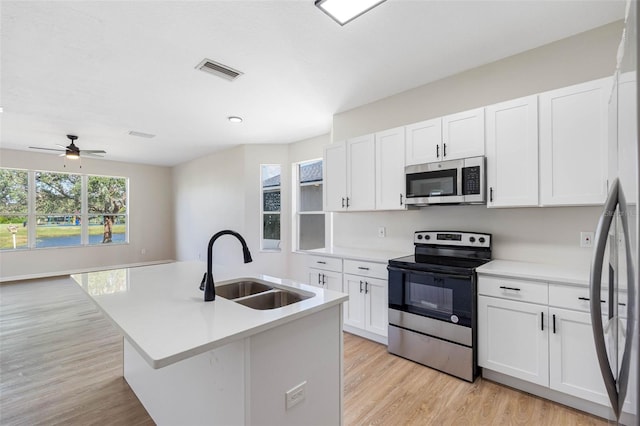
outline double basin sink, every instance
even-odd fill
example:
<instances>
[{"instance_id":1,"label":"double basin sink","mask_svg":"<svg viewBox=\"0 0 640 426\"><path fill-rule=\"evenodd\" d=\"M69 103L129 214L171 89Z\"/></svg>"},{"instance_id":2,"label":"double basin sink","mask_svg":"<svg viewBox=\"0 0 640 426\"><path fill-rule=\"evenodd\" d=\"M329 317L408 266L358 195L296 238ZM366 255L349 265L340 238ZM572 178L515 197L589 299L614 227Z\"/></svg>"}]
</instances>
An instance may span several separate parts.
<instances>
[{"instance_id":1,"label":"double basin sink","mask_svg":"<svg viewBox=\"0 0 640 426\"><path fill-rule=\"evenodd\" d=\"M280 308L310 298L313 294L301 291L295 291L274 286L266 282L254 279L241 278L239 279L216 284L215 289L216 295L243 305L253 309L262 310L266 310Z\"/></svg>"}]
</instances>

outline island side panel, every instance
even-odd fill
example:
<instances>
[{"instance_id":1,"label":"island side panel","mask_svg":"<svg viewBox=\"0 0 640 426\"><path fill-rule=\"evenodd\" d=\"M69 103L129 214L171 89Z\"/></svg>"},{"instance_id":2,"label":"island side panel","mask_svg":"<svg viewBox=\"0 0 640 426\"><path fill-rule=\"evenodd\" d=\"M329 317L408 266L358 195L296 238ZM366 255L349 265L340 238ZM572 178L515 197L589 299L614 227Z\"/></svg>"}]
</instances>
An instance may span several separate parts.
<instances>
[{"instance_id":1,"label":"island side panel","mask_svg":"<svg viewBox=\"0 0 640 426\"><path fill-rule=\"evenodd\" d=\"M154 369L144 360L133 346L124 338L124 377L157 425L245 425L245 387L245 340L241 340L216 349L159 369Z\"/></svg>"},{"instance_id":2,"label":"island side panel","mask_svg":"<svg viewBox=\"0 0 640 426\"><path fill-rule=\"evenodd\" d=\"M247 375L248 391L247 424L256 425L296 426L303 425L342 425L342 305L337 305L284 325L250 337L249 342L249 355ZM304 400L287 410L286 406L286 392L298 386L305 381Z\"/></svg>"}]
</instances>

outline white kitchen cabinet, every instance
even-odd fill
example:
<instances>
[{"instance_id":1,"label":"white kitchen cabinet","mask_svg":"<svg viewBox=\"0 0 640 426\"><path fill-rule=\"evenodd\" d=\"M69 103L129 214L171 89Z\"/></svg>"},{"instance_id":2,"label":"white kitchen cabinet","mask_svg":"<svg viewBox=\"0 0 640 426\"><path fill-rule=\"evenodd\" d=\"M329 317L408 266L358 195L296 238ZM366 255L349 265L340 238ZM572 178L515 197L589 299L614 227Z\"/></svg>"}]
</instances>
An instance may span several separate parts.
<instances>
[{"instance_id":1,"label":"white kitchen cabinet","mask_svg":"<svg viewBox=\"0 0 640 426\"><path fill-rule=\"evenodd\" d=\"M347 206L348 210L352 211L375 210L375 136L371 134L347 140L347 166L346 170L347 176Z\"/></svg>"},{"instance_id":2,"label":"white kitchen cabinet","mask_svg":"<svg viewBox=\"0 0 640 426\"><path fill-rule=\"evenodd\" d=\"M539 122L540 136L540 202L542 206L563 205L598 205L605 201L607 190L607 162L608 102L611 86L611 78L605 78L544 93L539 96L540 110Z\"/></svg>"},{"instance_id":3,"label":"white kitchen cabinet","mask_svg":"<svg viewBox=\"0 0 640 426\"><path fill-rule=\"evenodd\" d=\"M478 296L478 362L479 366L543 386L548 386L549 382L548 335L546 320L548 310L547 306L485 296Z\"/></svg>"},{"instance_id":4,"label":"white kitchen cabinet","mask_svg":"<svg viewBox=\"0 0 640 426\"><path fill-rule=\"evenodd\" d=\"M538 197L538 97L534 95L497 104L486 108L486 126L487 198L487 207L514 207L537 206L539 202Z\"/></svg>"},{"instance_id":5,"label":"white kitchen cabinet","mask_svg":"<svg viewBox=\"0 0 640 426\"><path fill-rule=\"evenodd\" d=\"M308 284L318 287L334 291L342 292L342 274L338 272L329 271L320 269L313 268L309 268L309 279Z\"/></svg>"},{"instance_id":6,"label":"white kitchen cabinet","mask_svg":"<svg viewBox=\"0 0 640 426\"><path fill-rule=\"evenodd\" d=\"M405 144L406 152L405 165L411 165L429 163L441 160L442 129L442 118L437 118L405 126L406 140Z\"/></svg>"},{"instance_id":7,"label":"white kitchen cabinet","mask_svg":"<svg viewBox=\"0 0 640 426\"><path fill-rule=\"evenodd\" d=\"M376 159L375 176L375 187L376 191L375 206L376 210L404 210L406 207L404 202L405 192L405 176L404 172L405 158L405 129L402 127L376 133L375 137Z\"/></svg>"},{"instance_id":8,"label":"white kitchen cabinet","mask_svg":"<svg viewBox=\"0 0 640 426\"><path fill-rule=\"evenodd\" d=\"M387 313L388 309L388 296L387 281L380 279L348 274L344 274L343 285L344 290L349 296L349 301L345 303L344 316L345 325L349 325L355 327L386 337L387 333L388 321Z\"/></svg>"},{"instance_id":9,"label":"white kitchen cabinet","mask_svg":"<svg viewBox=\"0 0 640 426\"><path fill-rule=\"evenodd\" d=\"M616 161L620 161L622 164L615 164L614 173L619 176L626 198L628 204L637 204L637 190L638 180L634 172L638 168L634 166L634 162L638 157L638 141L636 129L637 123L637 101L636 94L637 82L635 73L629 73L620 74L617 98L618 96L617 116L618 121L617 132L617 150L619 153L613 157Z\"/></svg>"},{"instance_id":10,"label":"white kitchen cabinet","mask_svg":"<svg viewBox=\"0 0 640 426\"><path fill-rule=\"evenodd\" d=\"M346 142L336 142L324 148L323 171L324 211L346 211L347 177Z\"/></svg>"},{"instance_id":11,"label":"white kitchen cabinet","mask_svg":"<svg viewBox=\"0 0 640 426\"><path fill-rule=\"evenodd\" d=\"M374 210L375 206L375 142L374 135L366 135L366 136L350 139L345 142L337 142L324 148L323 168L324 176L323 190L324 194L324 211L345 211Z\"/></svg>"},{"instance_id":12,"label":"white kitchen cabinet","mask_svg":"<svg viewBox=\"0 0 640 426\"><path fill-rule=\"evenodd\" d=\"M406 126L406 165L420 164L446 160L458 159L468 157L481 156L485 155L484 108L479 108L425 121Z\"/></svg>"},{"instance_id":13,"label":"white kitchen cabinet","mask_svg":"<svg viewBox=\"0 0 640 426\"><path fill-rule=\"evenodd\" d=\"M592 332L590 314L585 312L578 312L564 309L550 308L549 313L550 326L549 343L549 388L605 405L610 402L600 372Z\"/></svg>"},{"instance_id":14,"label":"white kitchen cabinet","mask_svg":"<svg viewBox=\"0 0 640 426\"><path fill-rule=\"evenodd\" d=\"M442 149L442 155L441 159L446 160L458 159L467 157L482 156L485 154L485 129L484 108L480 108L446 116L442 118L442 136L443 140Z\"/></svg>"}]
</instances>

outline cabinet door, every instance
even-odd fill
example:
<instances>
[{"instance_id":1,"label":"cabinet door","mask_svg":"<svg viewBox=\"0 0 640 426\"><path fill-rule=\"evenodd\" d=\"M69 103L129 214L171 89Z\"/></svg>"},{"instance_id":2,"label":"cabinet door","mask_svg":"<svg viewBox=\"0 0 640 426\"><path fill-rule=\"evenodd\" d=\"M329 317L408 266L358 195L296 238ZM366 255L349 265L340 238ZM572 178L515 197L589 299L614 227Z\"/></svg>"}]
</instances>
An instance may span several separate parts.
<instances>
[{"instance_id":1,"label":"cabinet door","mask_svg":"<svg viewBox=\"0 0 640 426\"><path fill-rule=\"evenodd\" d=\"M411 165L420 164L438 161L442 159L441 145L442 141L442 118L438 118L405 126L406 143L405 141L406 152L405 165Z\"/></svg>"},{"instance_id":2,"label":"cabinet door","mask_svg":"<svg viewBox=\"0 0 640 426\"><path fill-rule=\"evenodd\" d=\"M604 203L607 190L607 153L608 101L612 79L606 78L541 94L539 98L540 106L540 201L542 205L595 205Z\"/></svg>"},{"instance_id":3,"label":"cabinet door","mask_svg":"<svg viewBox=\"0 0 640 426\"><path fill-rule=\"evenodd\" d=\"M309 278L307 283L313 286L318 287L323 287L322 282L322 273L326 271L324 271L312 268L309 268L309 270L308 274Z\"/></svg>"},{"instance_id":4,"label":"cabinet door","mask_svg":"<svg viewBox=\"0 0 640 426\"><path fill-rule=\"evenodd\" d=\"M324 283L324 288L330 290L335 291L342 292L342 275L343 274L329 271L322 271L323 276L322 279Z\"/></svg>"},{"instance_id":5,"label":"cabinet door","mask_svg":"<svg viewBox=\"0 0 640 426\"><path fill-rule=\"evenodd\" d=\"M481 156L485 155L484 108L480 108L443 117L442 120L442 152L444 160L450 160L468 157Z\"/></svg>"},{"instance_id":6,"label":"cabinet door","mask_svg":"<svg viewBox=\"0 0 640 426\"><path fill-rule=\"evenodd\" d=\"M376 156L376 199L375 204L376 210L400 210L405 209L404 199L405 193L405 176L404 172L405 154L405 131L402 127L377 133L375 136Z\"/></svg>"},{"instance_id":7,"label":"cabinet door","mask_svg":"<svg viewBox=\"0 0 640 426\"><path fill-rule=\"evenodd\" d=\"M609 401L599 367L592 332L590 313L551 308L549 309L551 334L549 339L550 369L550 388L608 406ZM555 332L553 324L555 319Z\"/></svg>"},{"instance_id":8,"label":"cabinet door","mask_svg":"<svg viewBox=\"0 0 640 426\"><path fill-rule=\"evenodd\" d=\"M364 278L365 280L365 329L369 331L386 337L388 332L388 282L385 280L368 278Z\"/></svg>"},{"instance_id":9,"label":"cabinet door","mask_svg":"<svg viewBox=\"0 0 640 426\"><path fill-rule=\"evenodd\" d=\"M346 169L347 165L346 158L346 146L344 142L337 142L324 148L323 171L324 211L342 211L346 210L346 192L347 182Z\"/></svg>"},{"instance_id":10,"label":"cabinet door","mask_svg":"<svg viewBox=\"0 0 640 426\"><path fill-rule=\"evenodd\" d=\"M368 210L375 210L375 136L372 134L352 139L347 140L347 207L349 211Z\"/></svg>"},{"instance_id":11,"label":"cabinet door","mask_svg":"<svg viewBox=\"0 0 640 426\"><path fill-rule=\"evenodd\" d=\"M344 323L356 327L364 329L365 325L364 319L365 315L364 292L365 278L353 275L344 274L343 283L343 291L349 295L349 301L344 303Z\"/></svg>"},{"instance_id":12,"label":"cabinet door","mask_svg":"<svg viewBox=\"0 0 640 426\"><path fill-rule=\"evenodd\" d=\"M549 382L548 335L547 306L494 298L483 296L478 296L478 364L482 367L502 373L543 386L548 386Z\"/></svg>"},{"instance_id":13,"label":"cabinet door","mask_svg":"<svg viewBox=\"0 0 640 426\"><path fill-rule=\"evenodd\" d=\"M538 111L537 96L530 96L486 107L486 124L487 138L486 143L488 198L487 207L513 207L538 206Z\"/></svg>"}]
</instances>

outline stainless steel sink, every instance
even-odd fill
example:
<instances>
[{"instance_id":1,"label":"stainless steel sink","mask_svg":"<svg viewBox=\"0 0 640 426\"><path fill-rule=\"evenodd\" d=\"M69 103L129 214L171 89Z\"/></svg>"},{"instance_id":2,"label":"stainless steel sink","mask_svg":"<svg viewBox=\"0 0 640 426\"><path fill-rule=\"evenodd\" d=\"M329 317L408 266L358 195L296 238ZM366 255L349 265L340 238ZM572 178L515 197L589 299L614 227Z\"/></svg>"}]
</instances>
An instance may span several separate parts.
<instances>
[{"instance_id":1,"label":"stainless steel sink","mask_svg":"<svg viewBox=\"0 0 640 426\"><path fill-rule=\"evenodd\" d=\"M244 298L235 300L235 302L254 309L261 310L265 310L274 309L289 305L312 297L313 296L296 292L276 288L274 290Z\"/></svg>"},{"instance_id":2,"label":"stainless steel sink","mask_svg":"<svg viewBox=\"0 0 640 426\"><path fill-rule=\"evenodd\" d=\"M263 283L247 279L241 279L243 280L233 282L216 284L215 289L216 295L227 299L236 299L268 291L273 289L273 287Z\"/></svg>"}]
</instances>

